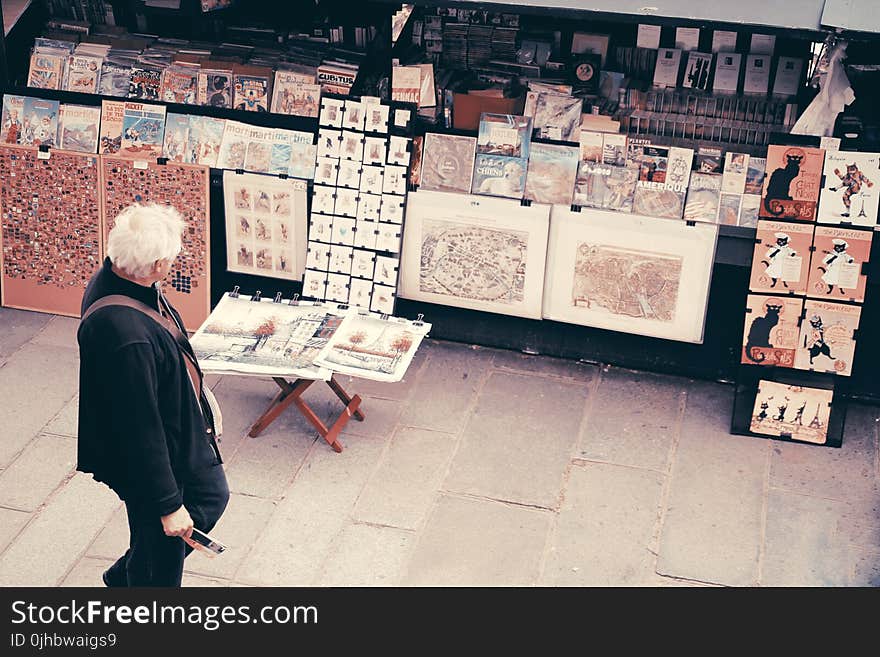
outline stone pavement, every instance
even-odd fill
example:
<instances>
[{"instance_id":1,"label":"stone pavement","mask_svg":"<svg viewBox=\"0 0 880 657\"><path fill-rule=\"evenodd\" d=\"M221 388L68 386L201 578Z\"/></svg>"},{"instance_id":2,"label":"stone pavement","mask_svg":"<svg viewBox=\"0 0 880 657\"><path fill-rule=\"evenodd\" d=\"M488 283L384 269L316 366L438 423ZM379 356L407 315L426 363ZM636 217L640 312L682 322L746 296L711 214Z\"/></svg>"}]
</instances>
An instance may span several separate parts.
<instances>
[{"instance_id":1,"label":"stone pavement","mask_svg":"<svg viewBox=\"0 0 880 657\"><path fill-rule=\"evenodd\" d=\"M428 340L401 384L341 380L343 386L364 398L365 423L351 421L341 439L346 449L338 455L291 409L256 440L244 435L276 391L272 380L230 376L209 379L223 407L226 433L222 446L233 497L214 533L231 548L213 561L195 553L188 561L183 585L192 586L607 586L725 585L730 586L880 586L880 464L876 407L851 405L841 450L728 435L733 392L730 386ZM128 541L124 508L106 488L74 470L77 399L76 319L0 308L0 585L92 586ZM341 408L326 386L315 385L304 396L327 420Z\"/></svg>"}]
</instances>

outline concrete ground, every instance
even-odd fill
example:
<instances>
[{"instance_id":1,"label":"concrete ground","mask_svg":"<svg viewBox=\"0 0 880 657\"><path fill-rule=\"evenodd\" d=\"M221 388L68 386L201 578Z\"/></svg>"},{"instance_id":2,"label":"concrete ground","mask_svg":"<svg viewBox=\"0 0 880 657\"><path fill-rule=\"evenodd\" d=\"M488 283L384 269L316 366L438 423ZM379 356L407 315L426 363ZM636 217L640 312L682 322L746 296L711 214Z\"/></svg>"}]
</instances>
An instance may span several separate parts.
<instances>
[{"instance_id":1,"label":"concrete ground","mask_svg":"<svg viewBox=\"0 0 880 657\"><path fill-rule=\"evenodd\" d=\"M271 379L213 376L210 382L223 408L226 433L222 446L233 497L214 534L231 548L213 561L195 553L187 562L185 586L661 586L676 585L775 586L880 586L880 464L877 408L851 405L841 450L731 435L727 432L734 391L729 386L427 340L401 384L382 384L342 378L341 384L364 398L365 423L351 421L342 437L344 452L335 454L295 410L289 410L256 440L244 434L277 390ZM0 308L0 582L3 586L100 586L100 574L124 549L128 535L123 506L105 487L74 471L78 373L74 319ZM303 396L327 421L341 406L326 386L316 384Z\"/></svg>"}]
</instances>

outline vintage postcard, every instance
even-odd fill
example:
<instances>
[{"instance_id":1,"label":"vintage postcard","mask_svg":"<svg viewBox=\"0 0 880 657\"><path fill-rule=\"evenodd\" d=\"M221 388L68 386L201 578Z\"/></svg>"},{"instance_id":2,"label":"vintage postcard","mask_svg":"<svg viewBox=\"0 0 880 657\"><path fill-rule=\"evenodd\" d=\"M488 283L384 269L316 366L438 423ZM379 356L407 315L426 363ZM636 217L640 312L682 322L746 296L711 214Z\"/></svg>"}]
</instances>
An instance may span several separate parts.
<instances>
[{"instance_id":1,"label":"vintage postcard","mask_svg":"<svg viewBox=\"0 0 880 657\"><path fill-rule=\"evenodd\" d=\"M795 358L795 367L799 369L827 372L850 377L856 344L855 334L858 329L861 313L861 306L806 299L804 306L804 313L798 347Z\"/></svg>"},{"instance_id":2,"label":"vintage postcard","mask_svg":"<svg viewBox=\"0 0 880 657\"><path fill-rule=\"evenodd\" d=\"M834 390L828 390L790 385L783 383L761 380L759 384L749 430L756 434L788 438L794 440L817 444L825 444L827 440L827 433Z\"/></svg>"}]
</instances>

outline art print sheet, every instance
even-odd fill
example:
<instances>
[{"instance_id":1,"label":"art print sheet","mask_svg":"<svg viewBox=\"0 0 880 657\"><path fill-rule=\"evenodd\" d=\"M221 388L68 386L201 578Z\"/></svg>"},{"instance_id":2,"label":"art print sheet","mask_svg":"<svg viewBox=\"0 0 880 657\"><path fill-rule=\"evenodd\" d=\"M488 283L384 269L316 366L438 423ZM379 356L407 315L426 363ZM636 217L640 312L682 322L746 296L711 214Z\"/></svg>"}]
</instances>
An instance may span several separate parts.
<instances>
[{"instance_id":1,"label":"art print sheet","mask_svg":"<svg viewBox=\"0 0 880 657\"><path fill-rule=\"evenodd\" d=\"M799 327L803 306L803 298L786 296L750 295L747 298L746 316L743 337L742 363L792 368L794 364L799 334Z\"/></svg>"},{"instance_id":2,"label":"art print sheet","mask_svg":"<svg viewBox=\"0 0 880 657\"><path fill-rule=\"evenodd\" d=\"M537 97L533 125L540 138L573 142L578 142L581 130L581 114L583 110L583 99L548 93L539 93Z\"/></svg>"},{"instance_id":3,"label":"art print sheet","mask_svg":"<svg viewBox=\"0 0 880 657\"><path fill-rule=\"evenodd\" d=\"M226 225L227 271L252 274L290 280L301 280L304 271L307 247L307 186L304 181L293 179L284 180L262 175L224 171L223 177Z\"/></svg>"},{"instance_id":4,"label":"art print sheet","mask_svg":"<svg viewBox=\"0 0 880 657\"><path fill-rule=\"evenodd\" d=\"M824 158L824 149L792 146L770 145L767 152L766 165L766 173L759 216L766 218L791 219L814 221L820 192Z\"/></svg>"},{"instance_id":5,"label":"art print sheet","mask_svg":"<svg viewBox=\"0 0 880 657\"><path fill-rule=\"evenodd\" d=\"M827 440L827 431L834 391L806 387L794 386L783 383L761 380L758 385L758 390L750 424L750 431L762 435L785 437L795 440L818 444L824 444Z\"/></svg>"},{"instance_id":6,"label":"art print sheet","mask_svg":"<svg viewBox=\"0 0 880 657\"><path fill-rule=\"evenodd\" d=\"M682 222L584 208L578 213L558 204L552 208L543 307L544 318L617 331L697 343L703 341L703 330L717 235L717 226L709 224L688 225Z\"/></svg>"},{"instance_id":7,"label":"art print sheet","mask_svg":"<svg viewBox=\"0 0 880 657\"><path fill-rule=\"evenodd\" d=\"M350 311L344 318L316 359L315 364L342 374L390 383L402 380L422 340L431 328L431 324L411 322L400 318L383 319L375 316L361 314L357 311Z\"/></svg>"},{"instance_id":8,"label":"art print sheet","mask_svg":"<svg viewBox=\"0 0 880 657\"><path fill-rule=\"evenodd\" d=\"M811 297L822 298L834 301L850 301L860 303L864 301L866 276L863 272L864 263L869 261L873 231L822 226L817 226L815 231L809 277L807 295Z\"/></svg>"},{"instance_id":9,"label":"art print sheet","mask_svg":"<svg viewBox=\"0 0 880 657\"><path fill-rule=\"evenodd\" d=\"M622 167L585 161L580 163L576 180L573 198L574 205L627 212L632 212L634 195L638 177L638 169L633 166L626 166Z\"/></svg>"},{"instance_id":10,"label":"art print sheet","mask_svg":"<svg viewBox=\"0 0 880 657\"><path fill-rule=\"evenodd\" d=\"M475 199L465 195L421 190L410 195L404 237L399 288L401 297L463 308L540 319L550 207L545 205L522 206L519 202L501 199Z\"/></svg>"},{"instance_id":11,"label":"art print sheet","mask_svg":"<svg viewBox=\"0 0 880 657\"><path fill-rule=\"evenodd\" d=\"M826 152L824 170L824 185L821 193L817 219L818 223L835 224L847 223L861 226L872 227L877 224L878 208L878 195L880 179L880 154L872 153L842 152Z\"/></svg>"},{"instance_id":12,"label":"art print sheet","mask_svg":"<svg viewBox=\"0 0 880 657\"><path fill-rule=\"evenodd\" d=\"M100 265L103 257L100 215L100 169L97 156L52 150L48 159L38 159L37 149L2 145L0 149L0 177L5 182L0 188L0 214L2 225L2 301L4 306L79 317L84 290L92 275Z\"/></svg>"},{"instance_id":13,"label":"art print sheet","mask_svg":"<svg viewBox=\"0 0 880 657\"><path fill-rule=\"evenodd\" d=\"M447 135L428 133L425 136L420 189L453 192L470 192L473 173L476 144L476 138L467 136Z\"/></svg>"},{"instance_id":14,"label":"art print sheet","mask_svg":"<svg viewBox=\"0 0 880 657\"><path fill-rule=\"evenodd\" d=\"M103 179L102 205L105 237L113 227L115 219L123 209L136 202L145 204L154 203L172 205L183 216L186 227L183 234L182 248L168 276L162 283L165 295L181 315L186 328L192 330L201 325L210 312L209 168L205 166L171 163L162 165L152 162L137 167L132 161L117 157L103 156L101 160Z\"/></svg>"},{"instance_id":15,"label":"art print sheet","mask_svg":"<svg viewBox=\"0 0 880 657\"><path fill-rule=\"evenodd\" d=\"M806 299L804 306L804 314L798 346L795 358L795 368L800 369L827 372L850 377L856 345L855 333L858 329L861 312L861 306Z\"/></svg>"},{"instance_id":16,"label":"art print sheet","mask_svg":"<svg viewBox=\"0 0 880 657\"><path fill-rule=\"evenodd\" d=\"M813 239L813 225L763 220L758 224L749 287L752 292L764 292L782 294L792 293L801 295L805 294L810 263L810 249Z\"/></svg>"},{"instance_id":17,"label":"art print sheet","mask_svg":"<svg viewBox=\"0 0 880 657\"><path fill-rule=\"evenodd\" d=\"M287 299L277 303L267 298L255 303L248 297L231 297L227 292L190 341L204 372L253 374L327 380L331 377L331 372L314 364L315 358L342 321L342 317L325 307L303 302L291 306Z\"/></svg>"}]
</instances>

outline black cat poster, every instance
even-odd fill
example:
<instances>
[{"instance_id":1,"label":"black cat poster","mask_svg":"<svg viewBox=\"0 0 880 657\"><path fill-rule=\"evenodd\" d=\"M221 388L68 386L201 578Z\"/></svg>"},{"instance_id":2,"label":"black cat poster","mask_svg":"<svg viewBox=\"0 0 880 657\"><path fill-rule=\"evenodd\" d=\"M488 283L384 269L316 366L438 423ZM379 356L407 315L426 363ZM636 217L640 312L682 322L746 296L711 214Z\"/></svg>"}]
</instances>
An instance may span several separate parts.
<instances>
[{"instance_id":1,"label":"black cat poster","mask_svg":"<svg viewBox=\"0 0 880 657\"><path fill-rule=\"evenodd\" d=\"M824 159L824 149L795 146L769 145L766 160L766 172L759 215L763 218L772 218L814 221L821 188Z\"/></svg>"},{"instance_id":2,"label":"black cat poster","mask_svg":"<svg viewBox=\"0 0 880 657\"><path fill-rule=\"evenodd\" d=\"M812 246L814 225L802 223L773 221L764 221L758 222L749 288L753 292L760 292L804 295L806 291L810 260L810 247Z\"/></svg>"},{"instance_id":3,"label":"black cat poster","mask_svg":"<svg viewBox=\"0 0 880 657\"><path fill-rule=\"evenodd\" d=\"M795 364L795 355L798 344L799 332L799 324L803 307L803 299L796 297L757 295L748 295L743 340L742 363L747 364L793 368Z\"/></svg>"},{"instance_id":4,"label":"black cat poster","mask_svg":"<svg viewBox=\"0 0 880 657\"><path fill-rule=\"evenodd\" d=\"M750 424L750 431L756 434L779 437L817 444L826 444L833 395L833 391L762 380L758 383L758 390Z\"/></svg>"}]
</instances>

